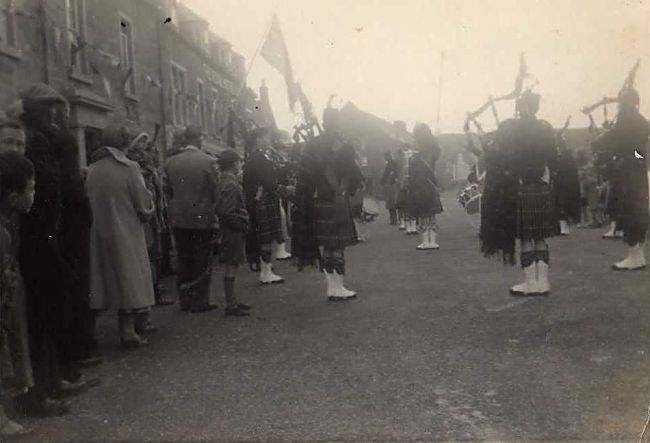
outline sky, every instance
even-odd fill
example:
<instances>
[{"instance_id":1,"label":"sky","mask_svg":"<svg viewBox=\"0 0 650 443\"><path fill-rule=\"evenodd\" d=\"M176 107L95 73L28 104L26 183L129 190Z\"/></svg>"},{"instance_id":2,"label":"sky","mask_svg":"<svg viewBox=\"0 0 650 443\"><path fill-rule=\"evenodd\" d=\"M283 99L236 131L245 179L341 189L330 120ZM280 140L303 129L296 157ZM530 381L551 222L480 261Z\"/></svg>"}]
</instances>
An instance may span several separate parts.
<instances>
[{"instance_id":1,"label":"sky","mask_svg":"<svg viewBox=\"0 0 650 443\"><path fill-rule=\"evenodd\" d=\"M245 56L250 67L246 83L256 90L263 80L269 88L271 102L279 127L288 130L301 119L290 112L283 77L260 57L254 57L267 29L274 11L278 16L290 54L294 75L320 116L331 94L336 94L335 104L341 105L350 100L359 108L391 121L404 119L410 129L415 122L426 122L435 130L438 111L438 90L442 89L439 128L441 133L461 133L466 113L479 107L488 97L506 94L513 89L520 53L525 53L532 82L539 82L534 91L543 95L539 115L558 128L571 115L571 127L586 127L589 120L579 111L582 107L617 93L630 69L638 59L642 60L635 84L641 95L641 112L650 115L650 0L182 0L185 4L208 19L214 32L230 41L236 51ZM508 118L514 114L513 102L498 105L500 119ZM486 111L481 121L487 129L495 124L491 113ZM604 120L602 110L593 114L598 124ZM441 55L445 54L441 77ZM615 114L615 108L609 107L609 115Z\"/></svg>"}]
</instances>

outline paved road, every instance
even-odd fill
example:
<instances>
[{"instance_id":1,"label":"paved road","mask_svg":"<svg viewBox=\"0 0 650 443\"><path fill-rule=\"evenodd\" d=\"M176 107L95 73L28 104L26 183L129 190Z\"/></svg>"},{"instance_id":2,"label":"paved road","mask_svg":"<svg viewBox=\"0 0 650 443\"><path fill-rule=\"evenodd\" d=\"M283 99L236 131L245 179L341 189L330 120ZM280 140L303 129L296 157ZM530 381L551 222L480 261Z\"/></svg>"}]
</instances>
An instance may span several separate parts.
<instances>
[{"instance_id":1,"label":"paved road","mask_svg":"<svg viewBox=\"0 0 650 443\"><path fill-rule=\"evenodd\" d=\"M370 240L349 251L350 287L360 290L359 300L344 304L330 304L323 296L323 283L316 272L297 273L289 264L277 265L288 281L287 285L261 289L252 273L243 273L240 285L241 298L255 306L255 315L247 319L224 318L221 312L198 315L180 313L174 308L155 309L155 318L161 329L146 350L118 351L114 318L103 318L100 328L107 363L90 372L103 378L104 384L76 399L71 417L34 421L38 433L30 442L177 441L438 441L461 440L502 441L635 441L643 424L650 394L650 287L647 273L620 274L609 270L610 264L625 252L623 244L600 239L597 230L579 230L571 237L554 239L552 260L553 294L546 298L525 300L510 298L507 287L519 278L519 271L480 257L476 235L462 212L450 198L440 222L441 251L416 252L417 238L403 236L382 219L370 226ZM220 302L222 284L213 289Z\"/></svg>"}]
</instances>

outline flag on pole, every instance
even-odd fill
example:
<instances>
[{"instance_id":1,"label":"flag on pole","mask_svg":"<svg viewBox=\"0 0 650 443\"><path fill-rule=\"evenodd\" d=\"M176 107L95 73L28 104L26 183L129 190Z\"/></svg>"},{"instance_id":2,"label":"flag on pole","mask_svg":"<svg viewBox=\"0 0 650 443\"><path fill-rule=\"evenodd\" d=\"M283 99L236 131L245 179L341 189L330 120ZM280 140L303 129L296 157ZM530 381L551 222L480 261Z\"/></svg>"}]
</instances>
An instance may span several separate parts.
<instances>
[{"instance_id":1,"label":"flag on pole","mask_svg":"<svg viewBox=\"0 0 650 443\"><path fill-rule=\"evenodd\" d=\"M294 106L297 99L296 89L292 70L288 51L280 25L277 17L274 13L270 29L263 44L260 52L264 59L284 76L287 87L289 105L292 112L294 111Z\"/></svg>"},{"instance_id":2,"label":"flag on pole","mask_svg":"<svg viewBox=\"0 0 650 443\"><path fill-rule=\"evenodd\" d=\"M313 108L311 103L307 97L304 93L300 84L301 83L297 83L296 88L299 101L300 101L303 112L304 119L306 123L311 124L315 122L317 123L317 119L313 112Z\"/></svg>"}]
</instances>

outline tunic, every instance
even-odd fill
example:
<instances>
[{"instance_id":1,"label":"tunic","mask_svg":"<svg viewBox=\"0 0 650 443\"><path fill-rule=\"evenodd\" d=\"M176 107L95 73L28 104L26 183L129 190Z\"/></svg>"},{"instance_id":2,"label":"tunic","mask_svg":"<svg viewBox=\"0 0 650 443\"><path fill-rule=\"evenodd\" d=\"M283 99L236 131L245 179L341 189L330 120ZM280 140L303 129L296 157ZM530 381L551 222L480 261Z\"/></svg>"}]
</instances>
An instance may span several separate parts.
<instances>
[{"instance_id":1,"label":"tunic","mask_svg":"<svg viewBox=\"0 0 650 443\"><path fill-rule=\"evenodd\" d=\"M311 140L306 149L300 162L296 193L296 207L292 238L292 251L300 259L300 266L313 264L319 257L318 246L328 249L339 250L356 243L358 239L351 212L349 196L354 194L361 186L363 178L359 169L354 160L354 151L347 147L342 147L335 153L334 146L342 141L333 134L326 133Z\"/></svg>"},{"instance_id":2,"label":"tunic","mask_svg":"<svg viewBox=\"0 0 650 443\"><path fill-rule=\"evenodd\" d=\"M434 172L427 162L419 156L416 156L410 160L409 169L408 183L409 193L409 215L420 221L424 219L429 219L443 212L442 206L439 193L436 187L436 180Z\"/></svg>"},{"instance_id":3,"label":"tunic","mask_svg":"<svg viewBox=\"0 0 650 443\"><path fill-rule=\"evenodd\" d=\"M547 122L533 118L510 119L502 123L497 132L497 143L506 156L507 168L518 180L517 198L516 231L517 238L523 241L539 241L551 237L557 233L558 223L555 212L552 187L544 178L547 168L553 174L557 156L555 137L552 127Z\"/></svg>"},{"instance_id":4,"label":"tunic","mask_svg":"<svg viewBox=\"0 0 650 443\"><path fill-rule=\"evenodd\" d=\"M91 308L97 310L110 309L133 310L146 308L154 304L153 284L145 236L145 225L154 212L154 207L151 194L147 189L138 164L130 160L121 151L107 146L105 156L89 167L87 182L88 195L94 216L94 222L91 232Z\"/></svg>"}]
</instances>

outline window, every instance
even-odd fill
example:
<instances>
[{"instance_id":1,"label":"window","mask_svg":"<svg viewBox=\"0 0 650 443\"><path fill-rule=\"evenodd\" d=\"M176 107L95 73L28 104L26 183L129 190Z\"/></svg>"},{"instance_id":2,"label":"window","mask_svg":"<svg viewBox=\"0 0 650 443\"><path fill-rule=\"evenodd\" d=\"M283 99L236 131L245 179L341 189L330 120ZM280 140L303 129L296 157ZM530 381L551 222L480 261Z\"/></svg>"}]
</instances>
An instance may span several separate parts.
<instances>
[{"instance_id":1,"label":"window","mask_svg":"<svg viewBox=\"0 0 650 443\"><path fill-rule=\"evenodd\" d=\"M199 123L201 127L205 130L207 129L207 121L206 102L205 87L203 82L199 80L197 83L197 89L198 111Z\"/></svg>"},{"instance_id":2,"label":"window","mask_svg":"<svg viewBox=\"0 0 650 443\"><path fill-rule=\"evenodd\" d=\"M85 42L86 33L85 28L86 24L85 7L85 0L67 0L66 6L67 8L68 33L70 45L70 59L71 69L73 73L81 74L85 75L89 73L89 68L87 56L85 49L86 41Z\"/></svg>"},{"instance_id":3,"label":"window","mask_svg":"<svg viewBox=\"0 0 650 443\"><path fill-rule=\"evenodd\" d=\"M120 30L120 61L123 73L126 79L125 88L125 93L133 95L136 93L134 57L133 29L131 21L121 15L119 24Z\"/></svg>"},{"instance_id":4,"label":"window","mask_svg":"<svg viewBox=\"0 0 650 443\"><path fill-rule=\"evenodd\" d=\"M172 112L174 125L183 126L187 124L187 115L186 92L185 70L181 67L172 63L171 68L172 101Z\"/></svg>"},{"instance_id":5,"label":"window","mask_svg":"<svg viewBox=\"0 0 650 443\"><path fill-rule=\"evenodd\" d=\"M0 45L7 47L16 47L16 37L15 16L13 10L13 0L2 0L0 3L2 10L0 14Z\"/></svg>"}]
</instances>

